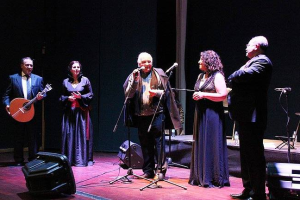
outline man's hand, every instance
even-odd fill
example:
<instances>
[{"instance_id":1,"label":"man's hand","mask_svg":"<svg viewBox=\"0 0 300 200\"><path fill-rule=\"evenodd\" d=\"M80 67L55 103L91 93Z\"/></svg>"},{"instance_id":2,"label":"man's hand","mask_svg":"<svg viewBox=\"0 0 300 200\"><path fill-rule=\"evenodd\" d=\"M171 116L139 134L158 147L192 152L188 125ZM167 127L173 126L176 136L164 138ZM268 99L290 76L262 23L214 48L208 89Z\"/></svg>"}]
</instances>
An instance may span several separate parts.
<instances>
[{"instance_id":1,"label":"man's hand","mask_svg":"<svg viewBox=\"0 0 300 200\"><path fill-rule=\"evenodd\" d=\"M36 97L37 99L38 100L44 99L43 98L43 94L42 96L41 92L39 92Z\"/></svg>"},{"instance_id":2,"label":"man's hand","mask_svg":"<svg viewBox=\"0 0 300 200\"><path fill-rule=\"evenodd\" d=\"M10 106L8 104L5 108L7 113L10 115Z\"/></svg>"},{"instance_id":3,"label":"man's hand","mask_svg":"<svg viewBox=\"0 0 300 200\"><path fill-rule=\"evenodd\" d=\"M149 91L149 96L151 97L155 97L153 96L159 97L163 94L163 90L159 90L151 89Z\"/></svg>"},{"instance_id":4,"label":"man's hand","mask_svg":"<svg viewBox=\"0 0 300 200\"><path fill-rule=\"evenodd\" d=\"M139 77L140 72L139 74L139 69L134 69L132 73L135 81L137 81Z\"/></svg>"}]
</instances>

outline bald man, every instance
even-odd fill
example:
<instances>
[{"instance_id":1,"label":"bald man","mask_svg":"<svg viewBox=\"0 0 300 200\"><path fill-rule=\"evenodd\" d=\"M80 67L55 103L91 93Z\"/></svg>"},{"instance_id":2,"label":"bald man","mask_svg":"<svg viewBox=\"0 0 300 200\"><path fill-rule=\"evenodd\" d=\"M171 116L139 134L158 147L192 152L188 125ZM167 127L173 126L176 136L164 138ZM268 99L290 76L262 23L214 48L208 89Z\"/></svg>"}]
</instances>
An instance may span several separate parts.
<instances>
[{"instance_id":1,"label":"bald man","mask_svg":"<svg viewBox=\"0 0 300 200\"><path fill-rule=\"evenodd\" d=\"M244 189L241 194L231 194L232 199L247 199L266 200L265 187L266 164L265 162L263 140L264 134L267 124L267 104L269 83L270 83L272 72L272 64L269 58L265 54L268 47L268 40L263 36L257 36L252 38L246 46L246 56L250 59L247 63L228 77L228 82L232 85L232 90L228 96L229 111L230 117L238 123L239 130L240 148L241 172Z\"/></svg>"}]
</instances>

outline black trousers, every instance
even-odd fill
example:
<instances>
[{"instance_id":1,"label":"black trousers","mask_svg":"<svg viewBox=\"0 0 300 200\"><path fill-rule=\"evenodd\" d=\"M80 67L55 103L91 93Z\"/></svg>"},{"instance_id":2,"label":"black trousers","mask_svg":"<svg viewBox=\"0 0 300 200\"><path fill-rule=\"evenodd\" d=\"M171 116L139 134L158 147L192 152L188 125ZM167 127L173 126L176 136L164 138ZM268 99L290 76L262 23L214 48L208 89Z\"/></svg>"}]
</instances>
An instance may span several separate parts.
<instances>
[{"instance_id":1,"label":"black trousers","mask_svg":"<svg viewBox=\"0 0 300 200\"><path fill-rule=\"evenodd\" d=\"M155 158L157 161L157 173L161 172L164 173L166 172L166 167L165 144L165 138L161 136L163 135L161 131L164 131L163 124L164 114L161 113L156 115L153 121L152 126L149 133L148 130L149 126L151 122L153 116L139 116L138 119L138 133L142 151L144 160L143 171L145 173L152 175L154 175L156 169L155 168ZM163 163L163 168L161 164L161 163Z\"/></svg>"},{"instance_id":2,"label":"black trousers","mask_svg":"<svg viewBox=\"0 0 300 200\"><path fill-rule=\"evenodd\" d=\"M239 128L240 150L241 167L241 171L243 186L250 194L250 195L254 197L265 196L265 187L266 165L264 153L263 138L264 136L265 126L262 126L256 123L246 122L238 122Z\"/></svg>"},{"instance_id":3,"label":"black trousers","mask_svg":"<svg viewBox=\"0 0 300 200\"><path fill-rule=\"evenodd\" d=\"M15 121L13 123L17 131L15 131L14 136L14 158L15 162L24 162L24 155L23 148L27 146L28 146L28 161L30 161L36 158L36 155L39 149L39 144L40 134L39 134L41 130L37 130L41 127L40 126L34 116L32 120L32 121L24 123Z\"/></svg>"}]
</instances>

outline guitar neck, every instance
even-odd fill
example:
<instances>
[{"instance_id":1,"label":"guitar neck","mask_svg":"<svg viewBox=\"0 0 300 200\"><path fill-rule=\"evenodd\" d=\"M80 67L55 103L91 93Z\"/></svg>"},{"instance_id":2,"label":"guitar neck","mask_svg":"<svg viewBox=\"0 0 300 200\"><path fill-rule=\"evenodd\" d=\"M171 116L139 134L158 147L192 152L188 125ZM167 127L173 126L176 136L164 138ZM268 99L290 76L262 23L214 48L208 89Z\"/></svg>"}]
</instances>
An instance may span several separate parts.
<instances>
[{"instance_id":1,"label":"guitar neck","mask_svg":"<svg viewBox=\"0 0 300 200\"><path fill-rule=\"evenodd\" d=\"M37 96L35 97L28 102L24 107L26 108L30 106L37 101ZM43 89L43 91L41 93L42 96L46 93Z\"/></svg>"},{"instance_id":2,"label":"guitar neck","mask_svg":"<svg viewBox=\"0 0 300 200\"><path fill-rule=\"evenodd\" d=\"M26 104L24 107L27 108L31 106L31 105L37 101L37 97L36 97L32 99L27 103Z\"/></svg>"}]
</instances>

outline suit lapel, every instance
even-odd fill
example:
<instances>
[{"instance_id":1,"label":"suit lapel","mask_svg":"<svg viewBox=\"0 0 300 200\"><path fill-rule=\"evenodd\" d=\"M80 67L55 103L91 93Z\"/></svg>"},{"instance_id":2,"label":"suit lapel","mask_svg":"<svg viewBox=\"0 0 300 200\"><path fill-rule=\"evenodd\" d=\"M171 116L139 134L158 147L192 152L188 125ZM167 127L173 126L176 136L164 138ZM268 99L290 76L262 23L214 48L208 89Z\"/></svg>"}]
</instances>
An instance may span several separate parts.
<instances>
[{"instance_id":1,"label":"suit lapel","mask_svg":"<svg viewBox=\"0 0 300 200\"><path fill-rule=\"evenodd\" d=\"M34 87L36 84L37 79L35 75L33 74L31 74L31 90L32 88L31 92L33 96L35 96L37 92L35 91L36 87Z\"/></svg>"},{"instance_id":2,"label":"suit lapel","mask_svg":"<svg viewBox=\"0 0 300 200\"><path fill-rule=\"evenodd\" d=\"M160 80L164 88L166 88L168 78L169 77L165 75L161 69L159 69L155 68L155 70L157 74L157 75L161 76L157 78L160 78Z\"/></svg>"},{"instance_id":3,"label":"suit lapel","mask_svg":"<svg viewBox=\"0 0 300 200\"><path fill-rule=\"evenodd\" d=\"M251 59L245 64L245 68L247 68L254 62L261 57L259 56L261 55L258 55L256 56Z\"/></svg>"},{"instance_id":4,"label":"suit lapel","mask_svg":"<svg viewBox=\"0 0 300 200\"><path fill-rule=\"evenodd\" d=\"M19 74L18 74L16 79L17 83L17 84L19 87L18 86L19 90L19 93L22 94L23 98L24 96L22 82L22 76Z\"/></svg>"}]
</instances>

